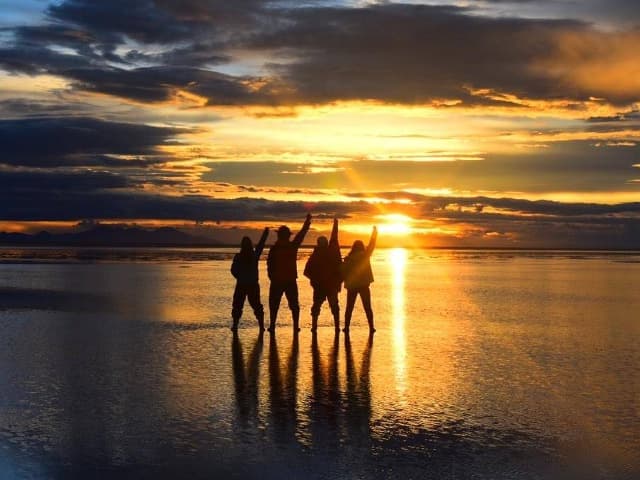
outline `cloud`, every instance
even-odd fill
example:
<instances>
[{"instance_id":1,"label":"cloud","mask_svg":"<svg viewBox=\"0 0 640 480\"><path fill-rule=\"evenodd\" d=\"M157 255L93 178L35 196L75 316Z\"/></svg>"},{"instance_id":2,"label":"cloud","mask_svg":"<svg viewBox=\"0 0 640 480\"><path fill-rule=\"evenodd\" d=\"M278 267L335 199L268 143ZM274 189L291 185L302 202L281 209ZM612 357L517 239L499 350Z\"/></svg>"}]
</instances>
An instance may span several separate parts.
<instances>
[{"instance_id":1,"label":"cloud","mask_svg":"<svg viewBox=\"0 0 640 480\"><path fill-rule=\"evenodd\" d=\"M319 104L349 100L373 100L390 103L415 104L456 100L462 105L519 105L513 99L571 100L581 102L596 97L621 105L640 101L640 85L633 73L640 30L634 29L604 31L580 20L479 15L476 10L452 6L373 3L351 6L314 2L299 7L294 3L245 0L236 2L157 0L96 2L87 0L65 0L48 8L49 24L14 28L15 41L0 51L0 63L7 71L33 74L45 72L70 79L78 89L107 94L141 102L168 101L177 89L204 98L202 105L282 105ZM228 72L242 70L244 56L262 57L262 64L244 68L254 73L239 75ZM621 11L638 9L628 2L616 2ZM210 68L221 65L219 72Z\"/></svg>"},{"instance_id":2,"label":"cloud","mask_svg":"<svg viewBox=\"0 0 640 480\"><path fill-rule=\"evenodd\" d=\"M203 106L207 104L220 105L240 105L258 103L267 103L268 94L264 95L261 88L254 88L249 78L239 78L215 72L195 68L175 66L160 66L130 69L110 67L68 69L61 73L68 78L73 80L74 87L87 91L112 95L140 102L162 102L172 100L182 92L201 97Z\"/></svg>"},{"instance_id":3,"label":"cloud","mask_svg":"<svg viewBox=\"0 0 640 480\"><path fill-rule=\"evenodd\" d=\"M374 223L379 212L398 211L410 212L418 229L422 221L439 227L441 231L449 229L456 234L421 233L416 236L431 245L454 246L502 246L576 248L636 248L640 239L640 202L611 205L535 201L507 198L475 197L433 197L412 195L413 204L388 204L383 207L363 201L347 202L298 202L243 198L221 199L199 196L168 196L119 189L129 181L111 176L89 174L85 177L38 173L32 176L15 174L0 177L0 216L5 220L59 220L76 221L82 219L127 220L140 219L228 222L262 222L266 224L300 221L311 207L316 218L327 219L337 214L347 224ZM406 192L376 192L377 198L406 198Z\"/></svg>"},{"instance_id":4,"label":"cloud","mask_svg":"<svg viewBox=\"0 0 640 480\"><path fill-rule=\"evenodd\" d=\"M49 7L48 14L52 19L80 27L87 31L93 32L98 37L110 42L116 39L115 35L125 35L132 39L147 43L172 43L192 36L189 27L196 23L193 19L189 22L180 21L173 15L156 5L153 0L138 0L134 2L126 0L111 0L107 2L97 2L90 0L66 0L58 4L54 4Z\"/></svg>"},{"instance_id":5,"label":"cloud","mask_svg":"<svg viewBox=\"0 0 640 480\"><path fill-rule=\"evenodd\" d=\"M363 184L370 191L390 187L409 189L447 189L457 191L515 191L531 193L566 192L620 191L628 180L636 176L632 165L639 163L640 149L638 145L621 148L604 143L597 147L593 141L558 141L533 153L521 152L510 154L487 153L484 160L448 161L366 160L332 162L327 170L316 171L313 175L292 175L285 172L307 172L311 166L304 164L284 164L276 162L218 162L206 163L211 170L202 176L203 181L219 181L235 183L247 183L257 186L288 186L302 188L315 188L319 185L337 185L346 190L362 189Z\"/></svg>"},{"instance_id":6,"label":"cloud","mask_svg":"<svg viewBox=\"0 0 640 480\"><path fill-rule=\"evenodd\" d=\"M160 127L120 122L112 122L88 117L49 117L0 120L0 163L16 166L48 167L92 165L115 166L139 166L164 161L164 157L155 158L162 153L158 147L176 144L175 137L193 130L192 129ZM116 157L118 155L138 156L138 158L124 160Z\"/></svg>"},{"instance_id":7,"label":"cloud","mask_svg":"<svg viewBox=\"0 0 640 480\"><path fill-rule=\"evenodd\" d=\"M74 172L24 171L12 171L0 170L0 189L4 192L5 198L16 195L13 201L15 210L20 211L22 207L19 203L19 197L29 196L33 197L28 203L44 201L43 195L49 198L60 197L70 193L74 195L79 192L83 193L106 189L120 189L133 186L133 182L125 176L109 172L86 171ZM47 205L42 205L43 212L47 209Z\"/></svg>"}]
</instances>

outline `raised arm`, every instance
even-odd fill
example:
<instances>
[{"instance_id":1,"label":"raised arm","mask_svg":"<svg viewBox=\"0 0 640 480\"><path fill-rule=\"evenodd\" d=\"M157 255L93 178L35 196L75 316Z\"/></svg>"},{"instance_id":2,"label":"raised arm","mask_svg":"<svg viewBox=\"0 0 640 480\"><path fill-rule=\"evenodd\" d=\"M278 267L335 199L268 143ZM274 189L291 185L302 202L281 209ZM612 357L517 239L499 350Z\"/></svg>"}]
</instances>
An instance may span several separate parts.
<instances>
[{"instance_id":1,"label":"raised arm","mask_svg":"<svg viewBox=\"0 0 640 480\"><path fill-rule=\"evenodd\" d=\"M255 256L258 260L264 248L265 244L269 231L269 227L266 227L263 231L262 235L255 249Z\"/></svg>"},{"instance_id":2,"label":"raised arm","mask_svg":"<svg viewBox=\"0 0 640 480\"><path fill-rule=\"evenodd\" d=\"M301 229L295 236L292 242L295 246L297 248L299 247L304 239L304 238L310 227L311 221L311 215L309 212L306 217L305 221Z\"/></svg>"},{"instance_id":3,"label":"raised arm","mask_svg":"<svg viewBox=\"0 0 640 480\"><path fill-rule=\"evenodd\" d=\"M366 248L366 252L367 256L370 256L375 248L377 237L377 228L375 225L372 230L372 231L368 246Z\"/></svg>"},{"instance_id":4,"label":"raised arm","mask_svg":"<svg viewBox=\"0 0 640 480\"><path fill-rule=\"evenodd\" d=\"M330 247L339 249L338 230L338 219L334 217L332 230L330 239L329 244Z\"/></svg>"}]
</instances>

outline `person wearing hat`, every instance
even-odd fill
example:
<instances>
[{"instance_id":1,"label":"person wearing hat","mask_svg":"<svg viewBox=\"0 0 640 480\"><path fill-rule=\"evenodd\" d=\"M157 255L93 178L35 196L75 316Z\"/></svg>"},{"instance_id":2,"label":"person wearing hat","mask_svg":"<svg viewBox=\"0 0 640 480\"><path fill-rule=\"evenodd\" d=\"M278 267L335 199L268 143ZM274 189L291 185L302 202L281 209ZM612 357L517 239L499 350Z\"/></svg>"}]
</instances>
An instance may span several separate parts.
<instances>
[{"instance_id":1,"label":"person wearing hat","mask_svg":"<svg viewBox=\"0 0 640 480\"><path fill-rule=\"evenodd\" d=\"M267 259L267 269L270 282L269 298L270 320L269 331L274 332L278 311L283 293L286 297L292 314L294 332L299 331L299 317L300 309L298 297L297 274L297 251L310 227L312 214L308 213L301 230L295 236L291 242L291 231L285 224L277 229L277 242L270 248Z\"/></svg>"}]
</instances>

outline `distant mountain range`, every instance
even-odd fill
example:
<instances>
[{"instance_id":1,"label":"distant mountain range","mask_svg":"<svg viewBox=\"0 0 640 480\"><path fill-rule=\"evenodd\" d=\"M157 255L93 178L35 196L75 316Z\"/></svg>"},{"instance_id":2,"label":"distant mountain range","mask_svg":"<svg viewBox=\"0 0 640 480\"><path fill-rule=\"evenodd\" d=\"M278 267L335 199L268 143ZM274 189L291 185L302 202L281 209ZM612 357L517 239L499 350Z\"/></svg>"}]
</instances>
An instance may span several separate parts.
<instances>
[{"instance_id":1,"label":"distant mountain range","mask_svg":"<svg viewBox=\"0 0 640 480\"><path fill-rule=\"evenodd\" d=\"M196 236L186 233L171 227L163 227L152 229L146 229L138 227L131 227L107 225L99 225L88 230L77 232L56 234L45 231L34 234L0 232L0 245L54 245L77 246L217 246L223 244L215 239Z\"/></svg>"}]
</instances>

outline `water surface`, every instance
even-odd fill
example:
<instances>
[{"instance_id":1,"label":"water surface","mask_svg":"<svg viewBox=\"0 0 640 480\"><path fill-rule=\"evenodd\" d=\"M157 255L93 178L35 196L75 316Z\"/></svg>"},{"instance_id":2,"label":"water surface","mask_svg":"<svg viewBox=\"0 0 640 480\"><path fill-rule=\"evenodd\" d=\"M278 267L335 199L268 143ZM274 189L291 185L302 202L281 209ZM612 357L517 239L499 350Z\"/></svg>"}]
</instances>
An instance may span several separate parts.
<instances>
[{"instance_id":1,"label":"water surface","mask_svg":"<svg viewBox=\"0 0 640 480\"><path fill-rule=\"evenodd\" d=\"M246 308L237 337L228 330L233 280L229 272L231 249L0 249L0 473L3 478L118 478L124 476L147 478L367 478L573 478L634 479L640 476L640 295L640 254L607 252L557 252L378 250L373 259L375 282L372 287L377 333L370 338L361 306L357 304L350 337L335 336L327 305L323 308L317 337L308 330L311 291L305 278L299 279L303 330L296 338L286 309L281 310L276 336L260 336L250 310ZM261 279L265 306L268 281ZM300 271L308 252L301 252Z\"/></svg>"}]
</instances>

